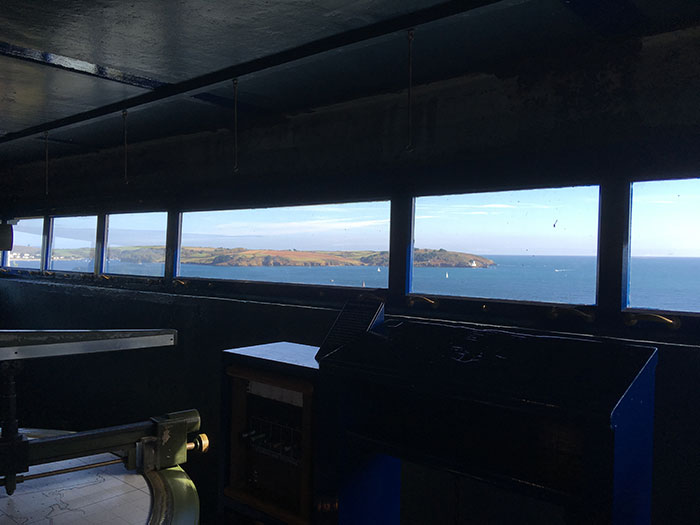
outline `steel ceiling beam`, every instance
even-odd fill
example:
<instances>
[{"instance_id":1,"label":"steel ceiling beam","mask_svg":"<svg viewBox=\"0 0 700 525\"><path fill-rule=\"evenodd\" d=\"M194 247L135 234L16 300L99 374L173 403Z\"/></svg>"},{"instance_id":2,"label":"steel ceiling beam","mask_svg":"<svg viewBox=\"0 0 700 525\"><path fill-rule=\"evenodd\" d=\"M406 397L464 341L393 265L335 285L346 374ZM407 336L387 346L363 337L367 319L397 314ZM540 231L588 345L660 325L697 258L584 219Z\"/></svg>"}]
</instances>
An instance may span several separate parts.
<instances>
[{"instance_id":1,"label":"steel ceiling beam","mask_svg":"<svg viewBox=\"0 0 700 525\"><path fill-rule=\"evenodd\" d=\"M276 53L231 66L177 83L163 85L143 94L67 117L24 129L20 131L8 133L0 138L0 144L23 138L54 129L70 126L116 113L126 109L137 107L205 88L221 82L292 62L319 54L387 35L421 25L460 14L488 5L500 3L496 0L449 0L433 6L316 40Z\"/></svg>"},{"instance_id":2,"label":"steel ceiling beam","mask_svg":"<svg viewBox=\"0 0 700 525\"><path fill-rule=\"evenodd\" d=\"M164 82L138 75L131 74L109 66L105 66L62 55L23 47L0 41L0 55L58 69L120 83L135 87L152 90L168 85Z\"/></svg>"},{"instance_id":3,"label":"steel ceiling beam","mask_svg":"<svg viewBox=\"0 0 700 525\"><path fill-rule=\"evenodd\" d=\"M131 74L112 67L92 63L63 55L22 47L6 42L0 41L0 56L17 59L44 66L58 69L69 72L124 84L134 87L151 90L157 89L170 84L170 83L143 76ZM231 100L206 93L198 93L191 98L222 107L232 107L233 103ZM10 132L0 130L0 136L5 135Z\"/></svg>"}]
</instances>

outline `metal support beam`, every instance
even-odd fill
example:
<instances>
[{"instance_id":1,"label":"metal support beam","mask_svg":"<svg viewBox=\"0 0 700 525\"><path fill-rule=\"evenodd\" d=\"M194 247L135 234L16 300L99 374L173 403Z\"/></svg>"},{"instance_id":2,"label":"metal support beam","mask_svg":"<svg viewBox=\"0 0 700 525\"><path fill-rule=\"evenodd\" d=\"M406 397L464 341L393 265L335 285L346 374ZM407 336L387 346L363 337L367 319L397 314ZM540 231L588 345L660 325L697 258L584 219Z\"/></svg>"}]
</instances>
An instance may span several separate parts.
<instances>
[{"instance_id":1,"label":"metal support beam","mask_svg":"<svg viewBox=\"0 0 700 525\"><path fill-rule=\"evenodd\" d=\"M411 291L412 268L413 262L414 220L415 199L411 197L392 198L391 205L390 254L389 277L389 297L393 304L403 304L406 297Z\"/></svg>"},{"instance_id":2,"label":"metal support beam","mask_svg":"<svg viewBox=\"0 0 700 525\"><path fill-rule=\"evenodd\" d=\"M179 247L181 235L182 214L177 211L169 211L167 219L166 241L165 260L165 265L164 276L166 280L171 280L178 275L179 265Z\"/></svg>"},{"instance_id":3,"label":"metal support beam","mask_svg":"<svg viewBox=\"0 0 700 525\"><path fill-rule=\"evenodd\" d=\"M499 3L495 0L450 0L433 6L326 37L273 54L228 67L178 83L162 85L149 92L128 99L15 132L0 137L0 143L8 142L40 133L44 131L73 125L89 120L113 114L123 110L156 102L168 98L203 89L218 83L292 62L298 60L358 43L466 12L486 5Z\"/></svg>"},{"instance_id":4,"label":"metal support beam","mask_svg":"<svg viewBox=\"0 0 700 525\"><path fill-rule=\"evenodd\" d=\"M600 186L598 263L597 280L597 301L600 317L616 325L619 320L623 310L627 308L629 275L629 248L631 201L631 183L625 178L621 180L615 180L611 177Z\"/></svg>"},{"instance_id":5,"label":"metal support beam","mask_svg":"<svg viewBox=\"0 0 700 525\"><path fill-rule=\"evenodd\" d=\"M87 76L95 77L144 89L152 90L169 84L168 83L142 76L130 74L109 66L100 65L62 55L23 47L0 41L0 56L18 59Z\"/></svg>"},{"instance_id":6,"label":"metal support beam","mask_svg":"<svg viewBox=\"0 0 700 525\"><path fill-rule=\"evenodd\" d=\"M108 217L104 214L100 214L97 218L96 243L95 242L94 274L98 275L102 273L104 269L104 266L107 255L106 251L107 247L107 239Z\"/></svg>"},{"instance_id":7,"label":"metal support beam","mask_svg":"<svg viewBox=\"0 0 700 525\"><path fill-rule=\"evenodd\" d=\"M51 246L53 234L53 218L49 216L45 216L43 221L42 242L40 261L40 267L41 271L46 271L50 269L51 253Z\"/></svg>"}]
</instances>

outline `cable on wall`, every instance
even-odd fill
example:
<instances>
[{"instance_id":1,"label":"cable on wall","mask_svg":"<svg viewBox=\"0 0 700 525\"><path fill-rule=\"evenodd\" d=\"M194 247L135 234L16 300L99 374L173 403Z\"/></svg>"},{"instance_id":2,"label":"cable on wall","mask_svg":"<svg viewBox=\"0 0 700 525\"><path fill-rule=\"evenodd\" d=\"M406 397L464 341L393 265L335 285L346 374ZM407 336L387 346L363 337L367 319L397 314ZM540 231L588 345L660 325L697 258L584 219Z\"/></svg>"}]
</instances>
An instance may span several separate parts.
<instances>
[{"instance_id":1,"label":"cable on wall","mask_svg":"<svg viewBox=\"0 0 700 525\"><path fill-rule=\"evenodd\" d=\"M122 109L123 133L123 144L124 160L123 164L124 174L124 180L125 184L129 184L128 173L128 157L127 126L127 120L128 112L126 109Z\"/></svg>"},{"instance_id":2,"label":"cable on wall","mask_svg":"<svg viewBox=\"0 0 700 525\"><path fill-rule=\"evenodd\" d=\"M45 155L45 195L48 196L49 194L49 154L48 135L48 131L44 131Z\"/></svg>"},{"instance_id":3,"label":"cable on wall","mask_svg":"<svg viewBox=\"0 0 700 525\"><path fill-rule=\"evenodd\" d=\"M413 63L413 43L415 32L414 28L407 30L408 54L408 88L407 93L408 101L407 108L408 130L408 139L406 149L408 151L413 151L414 148L413 144L412 109L412 103Z\"/></svg>"},{"instance_id":4,"label":"cable on wall","mask_svg":"<svg viewBox=\"0 0 700 525\"><path fill-rule=\"evenodd\" d=\"M234 145L234 161L233 172L237 173L239 169L238 164L238 78L234 78L232 81L233 85L233 92L234 102L233 115L234 121L233 125Z\"/></svg>"}]
</instances>

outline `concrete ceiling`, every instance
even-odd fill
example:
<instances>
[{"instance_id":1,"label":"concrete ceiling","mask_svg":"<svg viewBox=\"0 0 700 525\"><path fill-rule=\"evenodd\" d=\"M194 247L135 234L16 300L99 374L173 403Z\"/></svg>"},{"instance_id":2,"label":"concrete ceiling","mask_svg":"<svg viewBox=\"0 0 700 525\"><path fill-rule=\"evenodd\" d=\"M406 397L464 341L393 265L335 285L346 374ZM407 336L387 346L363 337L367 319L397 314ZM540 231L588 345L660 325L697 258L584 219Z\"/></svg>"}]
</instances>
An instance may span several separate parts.
<instances>
[{"instance_id":1,"label":"concrete ceiling","mask_svg":"<svg viewBox=\"0 0 700 525\"><path fill-rule=\"evenodd\" d=\"M4 0L0 16L0 162L9 165L44 158L44 133L47 129L51 156L77 154L117 145L123 141L121 108L128 107L128 139L131 143L162 137L232 126L233 112L232 76L239 78L239 121L242 128L262 118L281 118L285 115L372 94L406 89L408 79L408 28L415 28L413 47L413 77L416 84L477 72L501 73L528 58L556 55L575 49L604 45L622 37L651 34L697 23L700 18L700 4L693 0L479 0L450 1L422 0L362 0L357 2L298 0L215 2L208 0L159 0L128 3L120 0Z\"/></svg>"}]
</instances>

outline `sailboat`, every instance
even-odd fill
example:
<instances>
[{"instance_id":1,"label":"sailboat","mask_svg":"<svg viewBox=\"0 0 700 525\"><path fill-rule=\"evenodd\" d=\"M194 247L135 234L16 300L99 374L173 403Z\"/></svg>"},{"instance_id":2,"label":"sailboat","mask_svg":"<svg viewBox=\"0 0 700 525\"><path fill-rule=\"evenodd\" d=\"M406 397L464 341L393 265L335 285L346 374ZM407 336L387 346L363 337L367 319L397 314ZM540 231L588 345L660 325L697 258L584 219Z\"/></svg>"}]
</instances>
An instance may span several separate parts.
<instances>
[{"instance_id":1,"label":"sailboat","mask_svg":"<svg viewBox=\"0 0 700 525\"><path fill-rule=\"evenodd\" d=\"M448 272L446 272L445 277L446 279L450 277L449 276Z\"/></svg>"}]
</instances>

